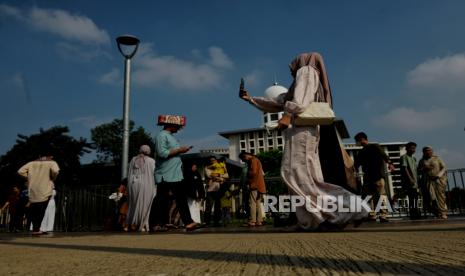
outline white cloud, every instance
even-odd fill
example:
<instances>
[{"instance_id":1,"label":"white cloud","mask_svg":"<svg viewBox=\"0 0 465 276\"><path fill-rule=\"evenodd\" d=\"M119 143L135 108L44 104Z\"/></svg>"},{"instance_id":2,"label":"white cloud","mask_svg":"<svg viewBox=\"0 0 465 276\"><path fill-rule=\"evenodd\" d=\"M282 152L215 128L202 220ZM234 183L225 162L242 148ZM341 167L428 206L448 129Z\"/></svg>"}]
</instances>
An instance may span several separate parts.
<instances>
[{"instance_id":1,"label":"white cloud","mask_svg":"<svg viewBox=\"0 0 465 276\"><path fill-rule=\"evenodd\" d=\"M428 131L445 128L455 124L457 117L457 112L449 109L435 108L418 111L412 108L400 107L392 110L387 113L376 118L372 121L376 125L386 127L391 129L409 132Z\"/></svg>"},{"instance_id":2,"label":"white cloud","mask_svg":"<svg viewBox=\"0 0 465 276\"><path fill-rule=\"evenodd\" d=\"M76 61L81 62L87 62L92 61L96 58L101 57L105 57L111 60L111 55L107 52L103 50L99 46L83 45L79 45L63 42L57 43L57 51L61 58L68 60Z\"/></svg>"},{"instance_id":3,"label":"white cloud","mask_svg":"<svg viewBox=\"0 0 465 276\"><path fill-rule=\"evenodd\" d=\"M245 86L246 89L247 87L247 85L255 86L261 84L262 84L263 74L263 72L259 70L253 70L253 71L249 73L244 76ZM271 86L271 81L270 84Z\"/></svg>"},{"instance_id":4,"label":"white cloud","mask_svg":"<svg viewBox=\"0 0 465 276\"><path fill-rule=\"evenodd\" d=\"M111 71L101 76L99 80L100 83L112 85L116 84L120 84L122 80L122 77L120 72L117 68L113 68Z\"/></svg>"},{"instance_id":5,"label":"white cloud","mask_svg":"<svg viewBox=\"0 0 465 276\"><path fill-rule=\"evenodd\" d=\"M418 65L416 68L409 72L407 78L410 86L423 89L439 91L450 90L457 90L465 88L465 54L457 54L455 55L449 56L442 58L434 58L426 61Z\"/></svg>"},{"instance_id":6,"label":"white cloud","mask_svg":"<svg viewBox=\"0 0 465 276\"><path fill-rule=\"evenodd\" d=\"M11 17L19 19L23 19L23 17L20 10L14 7L4 4L0 4L0 15L1 15L6 18L7 17Z\"/></svg>"},{"instance_id":7,"label":"white cloud","mask_svg":"<svg viewBox=\"0 0 465 276\"><path fill-rule=\"evenodd\" d=\"M135 69L133 75L134 82L139 85L152 88L155 86L166 85L177 89L194 90L217 88L221 87L223 75L227 69L231 68L232 63L228 57L224 54L222 48L214 47L209 48L210 59L204 62L200 61L196 62L172 56L163 56L156 54L151 43L145 43L140 45L140 51L136 54L134 63Z\"/></svg>"},{"instance_id":8,"label":"white cloud","mask_svg":"<svg viewBox=\"0 0 465 276\"><path fill-rule=\"evenodd\" d=\"M229 69L233 67L233 63L230 59L224 52L221 48L213 46L208 49L211 61L210 62L212 65L220 68L224 68Z\"/></svg>"},{"instance_id":9,"label":"white cloud","mask_svg":"<svg viewBox=\"0 0 465 276\"><path fill-rule=\"evenodd\" d=\"M92 115L90 116L78 117L70 120L71 123L76 123L84 126L88 128L92 128L102 124L109 121L108 119L98 119L96 116Z\"/></svg>"},{"instance_id":10,"label":"white cloud","mask_svg":"<svg viewBox=\"0 0 465 276\"><path fill-rule=\"evenodd\" d=\"M26 23L36 29L42 31L59 36L65 40L85 44L110 45L110 37L106 30L101 29L89 18L85 16L72 14L65 10L53 9L42 9L37 7L33 7L28 10L24 10L8 5L2 4L0 7L0 15L6 17L12 18Z\"/></svg>"}]
</instances>

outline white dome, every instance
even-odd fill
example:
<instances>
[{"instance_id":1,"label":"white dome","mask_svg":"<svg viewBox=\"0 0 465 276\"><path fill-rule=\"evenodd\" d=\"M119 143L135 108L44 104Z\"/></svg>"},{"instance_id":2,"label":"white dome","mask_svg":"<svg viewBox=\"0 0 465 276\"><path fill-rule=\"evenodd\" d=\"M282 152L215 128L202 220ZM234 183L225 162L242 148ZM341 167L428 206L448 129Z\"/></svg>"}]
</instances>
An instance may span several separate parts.
<instances>
[{"instance_id":1,"label":"white dome","mask_svg":"<svg viewBox=\"0 0 465 276\"><path fill-rule=\"evenodd\" d=\"M265 97L269 99L274 99L278 96L283 93L285 93L289 90L288 89L275 83L275 84L271 86L265 90Z\"/></svg>"}]
</instances>

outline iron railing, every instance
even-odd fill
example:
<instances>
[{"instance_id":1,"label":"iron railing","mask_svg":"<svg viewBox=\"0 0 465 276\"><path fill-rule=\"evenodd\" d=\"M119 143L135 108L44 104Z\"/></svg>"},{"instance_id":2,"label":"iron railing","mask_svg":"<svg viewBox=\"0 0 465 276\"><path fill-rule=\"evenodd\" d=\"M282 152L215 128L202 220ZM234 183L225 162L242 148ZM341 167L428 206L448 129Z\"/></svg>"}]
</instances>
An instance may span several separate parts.
<instances>
[{"instance_id":1,"label":"iron railing","mask_svg":"<svg viewBox=\"0 0 465 276\"><path fill-rule=\"evenodd\" d=\"M106 228L111 229L110 223L115 221L118 213L116 201L109 199L109 195L116 191L117 187L113 185L102 185L77 188L65 187L57 191L55 199L56 203L55 231L98 231ZM449 214L454 215L465 215L465 168L461 169L448 170L448 183L446 192ZM391 217L403 217L408 216L408 198L398 198L395 207L395 212L391 214ZM7 229L9 218L7 209L0 213L0 228ZM264 180L271 189L271 185L280 185L281 181L280 177L268 177ZM236 210L243 204L242 197L242 193L236 193ZM228 181L238 187L240 182L237 178ZM419 207L422 208L422 202L420 196Z\"/></svg>"}]
</instances>

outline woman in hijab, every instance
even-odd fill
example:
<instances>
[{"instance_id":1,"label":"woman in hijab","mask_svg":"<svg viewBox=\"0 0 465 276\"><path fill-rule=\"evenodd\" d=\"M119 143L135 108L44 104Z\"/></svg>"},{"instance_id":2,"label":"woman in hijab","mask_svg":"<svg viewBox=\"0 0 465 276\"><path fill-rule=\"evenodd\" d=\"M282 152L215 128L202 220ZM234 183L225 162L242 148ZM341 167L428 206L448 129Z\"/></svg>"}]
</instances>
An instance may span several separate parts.
<instances>
[{"instance_id":1,"label":"woman in hijab","mask_svg":"<svg viewBox=\"0 0 465 276\"><path fill-rule=\"evenodd\" d=\"M359 212L344 212L324 210L321 206L317 206L317 197L332 196L338 198L337 207L350 207L350 197L354 197L358 204L362 199L341 187L349 183L335 183L339 185L325 183L323 175L319 156L320 126L292 126L295 117L303 112L312 102L317 100L327 102L332 108L332 97L323 59L319 53L304 53L295 58L289 66L294 80L288 91L273 99L249 96L247 91L241 88L240 97L264 112L277 112L284 111L284 116L278 121L278 128L283 130L285 144L281 169L281 175L291 194L304 197L311 198L311 210L305 206L296 207L296 214L298 221L298 227L305 230L334 228L332 227L342 228L347 224L353 222L358 225L361 220L367 216L368 212L362 208ZM342 195L343 201L339 201Z\"/></svg>"},{"instance_id":2,"label":"woman in hijab","mask_svg":"<svg viewBox=\"0 0 465 276\"><path fill-rule=\"evenodd\" d=\"M128 180L128 197L129 207L127 217L127 224L130 225L132 231L149 231L149 218L152 202L156 192L155 182L154 178L155 162L153 158L149 157L151 150L149 146L144 145L140 147L139 153L137 156L133 157L129 165Z\"/></svg>"}]
</instances>

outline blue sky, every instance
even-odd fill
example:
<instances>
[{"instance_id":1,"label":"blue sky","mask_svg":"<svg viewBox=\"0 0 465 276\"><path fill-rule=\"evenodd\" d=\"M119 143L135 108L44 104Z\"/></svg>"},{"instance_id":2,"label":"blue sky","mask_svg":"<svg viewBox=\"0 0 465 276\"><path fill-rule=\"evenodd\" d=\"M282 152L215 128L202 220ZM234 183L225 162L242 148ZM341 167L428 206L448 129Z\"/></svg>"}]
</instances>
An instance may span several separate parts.
<instances>
[{"instance_id":1,"label":"blue sky","mask_svg":"<svg viewBox=\"0 0 465 276\"><path fill-rule=\"evenodd\" d=\"M0 134L0 154L5 153L15 142L17 133L31 134L58 124L70 126L72 136L90 138L90 128L122 116L123 83L123 59L115 46L115 38L122 34L132 34L141 38L142 44L133 61L131 108L131 119L154 135L160 130L155 124L157 114L186 114L189 124L178 136L185 145L193 144L197 149L227 146L227 141L216 134L222 131L260 126L261 114L237 98L237 89L240 77L245 76L247 89L254 95L260 95L274 80L275 74L280 85L288 86L291 82L287 65L298 53L316 51L324 56L332 88L336 114L344 119L352 135L359 131L365 131L372 142L415 141L421 146L432 145L450 168L465 167L464 129L465 107L465 70L464 1L324 1L198 1L110 1L43 1L0 1L0 55L2 62L0 73L2 130ZM93 159L91 155L84 158L84 163Z\"/></svg>"}]
</instances>

